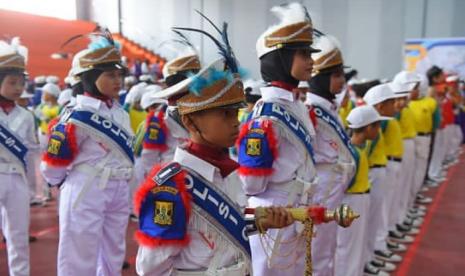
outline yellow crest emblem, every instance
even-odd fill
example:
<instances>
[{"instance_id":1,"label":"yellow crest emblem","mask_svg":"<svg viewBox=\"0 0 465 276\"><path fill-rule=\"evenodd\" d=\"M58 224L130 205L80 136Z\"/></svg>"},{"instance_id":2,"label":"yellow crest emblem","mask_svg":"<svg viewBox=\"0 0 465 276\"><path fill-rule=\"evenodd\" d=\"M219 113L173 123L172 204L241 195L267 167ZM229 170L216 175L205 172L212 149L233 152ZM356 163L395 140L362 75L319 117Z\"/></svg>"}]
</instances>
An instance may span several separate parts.
<instances>
[{"instance_id":1,"label":"yellow crest emblem","mask_svg":"<svg viewBox=\"0 0 465 276\"><path fill-rule=\"evenodd\" d=\"M155 201L155 211L154 222L159 225L172 225L173 223L173 202L163 201Z\"/></svg>"},{"instance_id":2,"label":"yellow crest emblem","mask_svg":"<svg viewBox=\"0 0 465 276\"><path fill-rule=\"evenodd\" d=\"M54 155L58 155L61 145L61 141L54 139L50 139L49 144L47 150L47 152Z\"/></svg>"},{"instance_id":3,"label":"yellow crest emblem","mask_svg":"<svg viewBox=\"0 0 465 276\"><path fill-rule=\"evenodd\" d=\"M257 138L248 138L247 141L247 155L253 156L257 156L261 155L261 139Z\"/></svg>"},{"instance_id":4,"label":"yellow crest emblem","mask_svg":"<svg viewBox=\"0 0 465 276\"><path fill-rule=\"evenodd\" d=\"M150 128L149 133L149 139L152 140L157 140L159 135L159 130L155 128Z\"/></svg>"}]
</instances>

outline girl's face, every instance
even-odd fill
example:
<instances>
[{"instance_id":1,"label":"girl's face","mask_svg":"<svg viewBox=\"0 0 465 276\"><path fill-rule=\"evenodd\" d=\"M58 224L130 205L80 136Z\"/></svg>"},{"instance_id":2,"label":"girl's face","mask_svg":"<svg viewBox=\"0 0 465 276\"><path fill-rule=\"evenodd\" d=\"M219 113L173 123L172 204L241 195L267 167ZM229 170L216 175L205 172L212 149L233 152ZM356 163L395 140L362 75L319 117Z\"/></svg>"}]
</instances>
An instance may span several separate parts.
<instances>
[{"instance_id":1,"label":"girl's face","mask_svg":"<svg viewBox=\"0 0 465 276\"><path fill-rule=\"evenodd\" d=\"M330 79L330 91L332 95L341 93L346 83L344 72L341 67L341 69L338 70L332 73Z\"/></svg>"},{"instance_id":2,"label":"girl's face","mask_svg":"<svg viewBox=\"0 0 465 276\"><path fill-rule=\"evenodd\" d=\"M25 78L23 75L17 74L8 75L6 76L1 84L0 89L0 95L9 100L14 101L18 100L20 97L24 89L25 83Z\"/></svg>"},{"instance_id":3,"label":"girl's face","mask_svg":"<svg viewBox=\"0 0 465 276\"><path fill-rule=\"evenodd\" d=\"M308 81L311 77L313 66L314 61L313 61L310 49L301 49L296 51L294 55L293 60L291 71L291 76L296 79L300 81Z\"/></svg>"},{"instance_id":4,"label":"girl's face","mask_svg":"<svg viewBox=\"0 0 465 276\"><path fill-rule=\"evenodd\" d=\"M239 133L238 108L216 108L194 113L190 115L186 115L182 116L182 121L190 133L191 138L194 138L194 141L220 148L228 148L234 145Z\"/></svg>"},{"instance_id":5,"label":"girl's face","mask_svg":"<svg viewBox=\"0 0 465 276\"><path fill-rule=\"evenodd\" d=\"M119 95L119 91L121 90L123 82L123 71L118 69L113 70L105 71L97 78L95 84L98 90L104 95L110 98L118 99Z\"/></svg>"}]
</instances>

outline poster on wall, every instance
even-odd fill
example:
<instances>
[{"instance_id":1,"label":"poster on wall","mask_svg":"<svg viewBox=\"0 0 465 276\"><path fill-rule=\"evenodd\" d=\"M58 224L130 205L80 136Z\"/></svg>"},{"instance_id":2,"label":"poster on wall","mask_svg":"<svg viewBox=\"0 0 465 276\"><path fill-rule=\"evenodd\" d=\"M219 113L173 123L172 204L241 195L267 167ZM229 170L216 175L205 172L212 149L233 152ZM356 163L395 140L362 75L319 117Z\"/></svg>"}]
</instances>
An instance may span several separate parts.
<instances>
[{"instance_id":1,"label":"poster on wall","mask_svg":"<svg viewBox=\"0 0 465 276\"><path fill-rule=\"evenodd\" d=\"M409 71L415 71L421 74L425 74L430 67L434 65L441 67L448 73L454 73L459 75L462 79L465 78L465 38L436 38L414 39L407 39L404 46L404 68Z\"/></svg>"}]
</instances>

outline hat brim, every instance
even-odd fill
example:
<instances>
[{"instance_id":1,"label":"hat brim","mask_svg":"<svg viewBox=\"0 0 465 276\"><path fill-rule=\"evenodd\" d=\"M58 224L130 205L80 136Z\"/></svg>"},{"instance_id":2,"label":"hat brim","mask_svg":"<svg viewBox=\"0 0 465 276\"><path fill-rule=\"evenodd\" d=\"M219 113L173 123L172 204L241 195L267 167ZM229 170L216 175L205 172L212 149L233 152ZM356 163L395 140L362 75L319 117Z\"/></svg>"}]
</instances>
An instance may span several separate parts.
<instances>
[{"instance_id":1,"label":"hat brim","mask_svg":"<svg viewBox=\"0 0 465 276\"><path fill-rule=\"evenodd\" d=\"M319 49L313 48L311 44L307 43L286 43L288 44L283 44L283 47L281 48L288 49L296 50L305 49L309 49L311 53L316 53L321 52L321 49Z\"/></svg>"},{"instance_id":2,"label":"hat brim","mask_svg":"<svg viewBox=\"0 0 465 276\"><path fill-rule=\"evenodd\" d=\"M224 109L240 109L246 107L247 107L247 105L245 101L241 102L235 103L234 104L230 104L222 106L217 107L219 108Z\"/></svg>"},{"instance_id":3,"label":"hat brim","mask_svg":"<svg viewBox=\"0 0 465 276\"><path fill-rule=\"evenodd\" d=\"M223 59L218 59L208 66L205 67L200 70L195 76L189 77L182 81L161 91L157 93L156 97L159 98L164 99L168 99L181 93L182 93L186 92L196 76L200 76L204 74L205 74L205 72L212 68L216 68L219 70L223 68L224 67L224 63Z\"/></svg>"}]
</instances>

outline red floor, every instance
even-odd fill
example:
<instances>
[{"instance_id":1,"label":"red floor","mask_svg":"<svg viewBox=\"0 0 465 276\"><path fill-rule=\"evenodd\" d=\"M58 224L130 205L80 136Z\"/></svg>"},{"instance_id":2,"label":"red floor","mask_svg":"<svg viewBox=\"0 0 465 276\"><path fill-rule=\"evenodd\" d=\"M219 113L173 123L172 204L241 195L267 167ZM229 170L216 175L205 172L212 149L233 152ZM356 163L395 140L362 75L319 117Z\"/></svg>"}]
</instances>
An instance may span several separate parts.
<instances>
[{"instance_id":1,"label":"red floor","mask_svg":"<svg viewBox=\"0 0 465 276\"><path fill-rule=\"evenodd\" d=\"M436 275L446 276L451 275L463 275L465 270L465 262L463 258L465 251L465 214L465 181L465 159L462 155L461 162L450 169L448 175L449 180L426 194L434 198L434 202L430 206L420 233L416 238L414 243L410 245L407 252L403 254L404 260L399 266L395 276L419 275L423 276ZM31 233L39 238L37 242L31 244L31 275L56 275L56 260L58 236L58 229L55 202L51 202L47 207L34 207L31 211ZM134 271L134 264L137 247L132 238L132 234L136 227L135 223L130 222L127 239L127 258L131 264L131 268L123 272L123 276L136 275ZM5 244L0 242L0 275L8 275L7 269Z\"/></svg>"}]
</instances>

